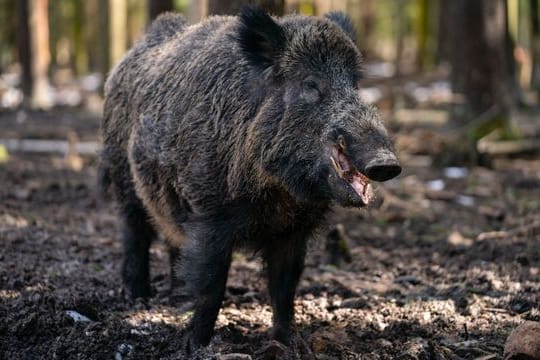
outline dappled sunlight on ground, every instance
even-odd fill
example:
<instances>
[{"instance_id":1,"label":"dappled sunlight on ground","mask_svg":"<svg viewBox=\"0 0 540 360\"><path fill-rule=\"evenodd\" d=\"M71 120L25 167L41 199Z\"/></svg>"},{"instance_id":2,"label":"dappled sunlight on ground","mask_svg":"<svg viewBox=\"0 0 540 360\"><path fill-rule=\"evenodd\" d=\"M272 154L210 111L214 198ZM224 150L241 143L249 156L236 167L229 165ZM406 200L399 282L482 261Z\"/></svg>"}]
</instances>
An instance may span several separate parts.
<instances>
[{"instance_id":1,"label":"dappled sunlight on ground","mask_svg":"<svg viewBox=\"0 0 540 360\"><path fill-rule=\"evenodd\" d=\"M313 241L295 303L297 327L289 349L269 340L272 313L269 304L263 265L254 254L235 253L224 303L216 325L216 334L210 346L196 355L202 359L218 354L247 353L259 358L274 353L284 358L292 354L301 358L349 358L388 359L412 354L418 358L472 358L484 356L498 359L510 330L524 320L540 320L540 186L540 163L536 160L500 161L494 169L434 167L413 151L404 157L404 173L397 179L378 188L378 204L362 211L336 210L328 223L342 223L350 249L351 262L334 265L325 264L325 230ZM3 339L1 350L6 357L109 357L118 352L137 358L160 355L171 358L182 358L184 329L191 311L169 300L168 248L160 241L151 248L152 284L155 296L145 301L128 299L122 287L120 278L121 250L115 207L100 196L96 188L96 159L83 156L84 166L78 171L71 170L62 156L10 154L9 160L0 166L0 238L0 318L8 320L0 328ZM92 141L90 124L86 124L82 136Z\"/></svg>"}]
</instances>

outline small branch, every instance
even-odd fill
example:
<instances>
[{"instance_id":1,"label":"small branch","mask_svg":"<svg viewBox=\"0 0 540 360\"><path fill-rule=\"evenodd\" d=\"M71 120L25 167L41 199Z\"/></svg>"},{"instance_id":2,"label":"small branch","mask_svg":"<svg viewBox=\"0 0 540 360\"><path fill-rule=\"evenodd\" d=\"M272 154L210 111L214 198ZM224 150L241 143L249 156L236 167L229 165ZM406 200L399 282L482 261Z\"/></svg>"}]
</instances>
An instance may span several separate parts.
<instances>
[{"instance_id":1,"label":"small branch","mask_svg":"<svg viewBox=\"0 0 540 360\"><path fill-rule=\"evenodd\" d=\"M67 154L70 150L69 141L55 140L20 139L0 139L0 144L4 145L10 152L50 153L54 153ZM102 146L97 142L79 142L75 144L76 152L81 155L93 156L97 156Z\"/></svg>"},{"instance_id":2,"label":"small branch","mask_svg":"<svg viewBox=\"0 0 540 360\"><path fill-rule=\"evenodd\" d=\"M500 231L486 232L480 233L477 237L477 241L491 240L509 237L530 236L534 236L540 234L540 220L531 222L531 224L524 225L505 231Z\"/></svg>"},{"instance_id":3,"label":"small branch","mask_svg":"<svg viewBox=\"0 0 540 360\"><path fill-rule=\"evenodd\" d=\"M479 153L486 153L492 155L508 155L521 153L530 152L540 151L540 139L521 139L523 140L507 141L498 141L480 140L477 145L477 149Z\"/></svg>"}]
</instances>

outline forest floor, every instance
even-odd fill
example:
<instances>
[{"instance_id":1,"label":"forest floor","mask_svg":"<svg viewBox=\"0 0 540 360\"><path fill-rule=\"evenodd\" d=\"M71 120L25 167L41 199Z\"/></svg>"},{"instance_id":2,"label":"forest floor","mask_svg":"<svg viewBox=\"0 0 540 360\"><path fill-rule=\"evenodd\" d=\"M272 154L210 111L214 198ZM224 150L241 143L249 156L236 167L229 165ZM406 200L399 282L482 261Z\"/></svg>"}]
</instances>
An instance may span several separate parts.
<instances>
[{"instance_id":1,"label":"forest floor","mask_svg":"<svg viewBox=\"0 0 540 360\"><path fill-rule=\"evenodd\" d=\"M335 210L329 225L342 224L350 245L351 262L325 266L324 232L315 240L296 296L296 331L289 349L268 339L271 316L261 262L251 254L236 254L230 273L226 295L211 344L192 356L196 359L501 359L508 333L526 319L540 322L540 160L529 157L496 160L493 167L446 168L430 165L440 136L437 128L400 126L396 136L405 171L397 179L380 186L378 206L361 210ZM61 359L130 359L147 358L184 359L182 344L183 328L190 314L169 303L168 255L164 243L157 242L151 249L152 282L156 295L147 301L127 299L120 280L121 248L115 206L101 197L96 188L97 159L84 157L81 171L70 170L63 155L12 153L8 161L0 164L0 359L56 358ZM99 118L63 110L55 113L0 114L1 137L32 137L32 133L63 138L73 129L83 140L97 140Z\"/></svg>"}]
</instances>

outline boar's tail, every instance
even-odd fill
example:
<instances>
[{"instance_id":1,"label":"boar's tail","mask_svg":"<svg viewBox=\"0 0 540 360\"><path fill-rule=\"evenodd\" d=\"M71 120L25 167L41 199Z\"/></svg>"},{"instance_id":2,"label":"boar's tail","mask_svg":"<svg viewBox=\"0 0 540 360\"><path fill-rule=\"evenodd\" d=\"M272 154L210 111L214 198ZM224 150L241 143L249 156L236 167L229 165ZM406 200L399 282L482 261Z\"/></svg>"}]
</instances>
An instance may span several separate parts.
<instances>
[{"instance_id":1,"label":"boar's tail","mask_svg":"<svg viewBox=\"0 0 540 360\"><path fill-rule=\"evenodd\" d=\"M154 44L158 44L163 42L177 34L183 32L184 28L186 27L187 23L186 19L181 15L169 12L167 12L160 15L153 21L148 30L146 36L147 40Z\"/></svg>"},{"instance_id":2,"label":"boar's tail","mask_svg":"<svg viewBox=\"0 0 540 360\"><path fill-rule=\"evenodd\" d=\"M101 159L98 169L98 187L100 195L106 198L110 198L111 178L110 169L107 163L104 159Z\"/></svg>"}]
</instances>

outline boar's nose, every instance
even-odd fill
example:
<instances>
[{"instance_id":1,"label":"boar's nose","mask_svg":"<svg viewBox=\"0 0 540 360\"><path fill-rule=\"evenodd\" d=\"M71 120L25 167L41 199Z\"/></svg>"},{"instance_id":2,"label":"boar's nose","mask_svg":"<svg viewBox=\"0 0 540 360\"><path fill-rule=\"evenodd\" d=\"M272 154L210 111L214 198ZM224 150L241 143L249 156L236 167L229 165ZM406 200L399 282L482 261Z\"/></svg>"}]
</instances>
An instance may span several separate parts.
<instances>
[{"instance_id":1,"label":"boar's nose","mask_svg":"<svg viewBox=\"0 0 540 360\"><path fill-rule=\"evenodd\" d=\"M395 157L391 157L393 158L389 158L378 160L374 160L368 163L364 170L364 173L369 179L380 182L389 180L399 175L402 169Z\"/></svg>"}]
</instances>

